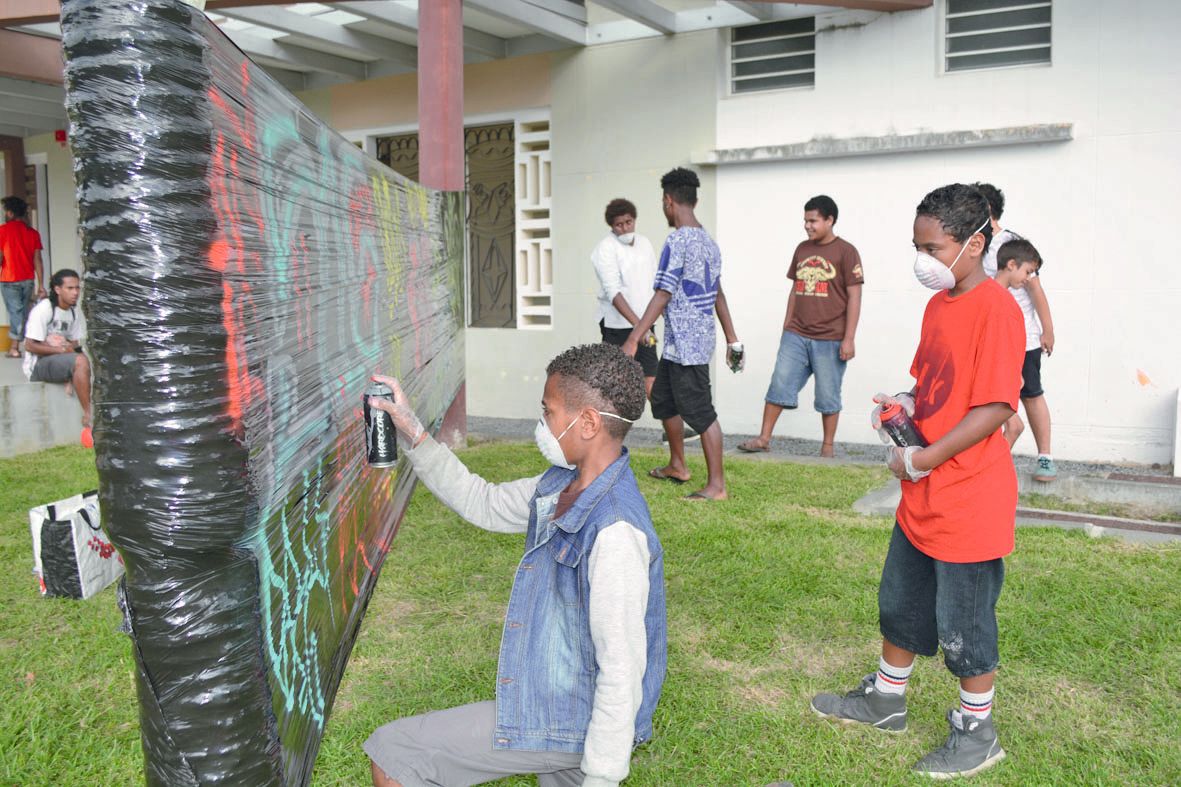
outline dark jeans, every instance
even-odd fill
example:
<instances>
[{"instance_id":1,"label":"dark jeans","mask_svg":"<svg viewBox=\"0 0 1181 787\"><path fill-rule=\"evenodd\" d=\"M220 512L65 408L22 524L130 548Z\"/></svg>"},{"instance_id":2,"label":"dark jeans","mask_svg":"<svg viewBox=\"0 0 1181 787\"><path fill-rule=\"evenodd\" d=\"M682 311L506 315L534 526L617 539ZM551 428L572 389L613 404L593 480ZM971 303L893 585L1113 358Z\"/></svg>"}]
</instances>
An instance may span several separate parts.
<instances>
[{"instance_id":1,"label":"dark jeans","mask_svg":"<svg viewBox=\"0 0 1181 787\"><path fill-rule=\"evenodd\" d=\"M993 672L999 664L998 633L995 610L1004 580L1004 559L970 563L952 563L934 559L916 549L896 522L879 585L879 609L880 629L884 638L896 646L923 656L934 656L942 646L946 666L957 677L968 678Z\"/></svg>"}]
</instances>

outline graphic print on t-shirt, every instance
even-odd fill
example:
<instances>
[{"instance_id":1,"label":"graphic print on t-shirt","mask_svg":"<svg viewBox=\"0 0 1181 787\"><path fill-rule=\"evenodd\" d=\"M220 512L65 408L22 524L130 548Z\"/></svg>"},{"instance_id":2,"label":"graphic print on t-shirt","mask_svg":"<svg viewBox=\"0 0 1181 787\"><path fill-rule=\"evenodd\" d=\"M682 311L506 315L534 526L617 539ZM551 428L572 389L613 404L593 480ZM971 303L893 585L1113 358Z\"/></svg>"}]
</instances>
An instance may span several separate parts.
<instances>
[{"instance_id":1,"label":"graphic print on t-shirt","mask_svg":"<svg viewBox=\"0 0 1181 787\"><path fill-rule=\"evenodd\" d=\"M953 355L949 347L936 338L926 347L920 349L921 364L917 370L916 385L915 418L921 420L928 418L939 412L947 401L950 392L954 386L956 371Z\"/></svg>"},{"instance_id":2,"label":"graphic print on t-shirt","mask_svg":"<svg viewBox=\"0 0 1181 787\"><path fill-rule=\"evenodd\" d=\"M715 344L714 307L720 285L721 255L717 245L702 227L682 227L673 231L666 240L657 270L654 286L670 293L671 297L665 309L665 341L663 357L673 362L688 366L705 364L709 362Z\"/></svg>"},{"instance_id":3,"label":"graphic print on t-shirt","mask_svg":"<svg viewBox=\"0 0 1181 787\"><path fill-rule=\"evenodd\" d=\"M829 297L829 282L837 277L837 269L830 261L819 255L812 255L800 262L796 269L795 291L797 295L823 297Z\"/></svg>"}]
</instances>

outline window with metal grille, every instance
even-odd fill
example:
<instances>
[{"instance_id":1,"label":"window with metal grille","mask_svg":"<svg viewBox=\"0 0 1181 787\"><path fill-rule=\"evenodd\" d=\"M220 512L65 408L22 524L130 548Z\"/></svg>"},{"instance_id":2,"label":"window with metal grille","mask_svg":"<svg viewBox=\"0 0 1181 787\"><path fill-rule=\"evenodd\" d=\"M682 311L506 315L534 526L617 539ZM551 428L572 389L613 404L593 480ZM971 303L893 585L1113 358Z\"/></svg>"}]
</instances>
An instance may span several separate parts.
<instances>
[{"instance_id":1,"label":"window with metal grille","mask_svg":"<svg viewBox=\"0 0 1181 787\"><path fill-rule=\"evenodd\" d=\"M1051 0L947 0L945 20L945 70L949 72L1026 65L1051 62Z\"/></svg>"},{"instance_id":2,"label":"window with metal grille","mask_svg":"<svg viewBox=\"0 0 1181 787\"><path fill-rule=\"evenodd\" d=\"M731 30L730 63L731 94L789 88L814 86L815 72L815 17L808 17L733 28Z\"/></svg>"}]
</instances>

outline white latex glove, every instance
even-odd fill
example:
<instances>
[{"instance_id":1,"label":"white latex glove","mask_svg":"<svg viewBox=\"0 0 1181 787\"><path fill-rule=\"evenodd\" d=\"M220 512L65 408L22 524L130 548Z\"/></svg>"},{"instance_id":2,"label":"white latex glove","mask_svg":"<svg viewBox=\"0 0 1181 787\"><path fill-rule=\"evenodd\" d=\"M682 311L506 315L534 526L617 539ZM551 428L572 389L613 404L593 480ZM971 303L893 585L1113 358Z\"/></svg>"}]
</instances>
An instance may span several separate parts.
<instances>
[{"instance_id":1,"label":"white latex glove","mask_svg":"<svg viewBox=\"0 0 1181 787\"><path fill-rule=\"evenodd\" d=\"M745 369L747 353L744 350L738 361L738 369L733 369L733 355L735 348L733 344L729 344L727 347L726 361L728 366L736 373L743 371Z\"/></svg>"},{"instance_id":2,"label":"white latex glove","mask_svg":"<svg viewBox=\"0 0 1181 787\"><path fill-rule=\"evenodd\" d=\"M370 397L369 402L370 406L388 413L391 417L399 435L412 448L418 446L424 438L426 433L422 423L409 405L408 401L397 380L392 377L380 375L373 375L372 379L385 384L390 388L394 396L394 403L382 398Z\"/></svg>"},{"instance_id":3,"label":"white latex glove","mask_svg":"<svg viewBox=\"0 0 1181 787\"><path fill-rule=\"evenodd\" d=\"M917 470L913 464L913 455L922 448L915 446L901 447L893 446L887 449L887 464L892 473L901 480L907 480L915 482L931 474L931 470Z\"/></svg>"},{"instance_id":4,"label":"white latex glove","mask_svg":"<svg viewBox=\"0 0 1181 787\"><path fill-rule=\"evenodd\" d=\"M870 419L871 426L878 434L879 438L883 444L890 445L892 441L888 434L882 427L880 418L882 407L894 404L899 404L909 417L913 418L915 411L915 401L909 393L900 393L893 396L879 392L873 396L875 407L871 410Z\"/></svg>"}]
</instances>

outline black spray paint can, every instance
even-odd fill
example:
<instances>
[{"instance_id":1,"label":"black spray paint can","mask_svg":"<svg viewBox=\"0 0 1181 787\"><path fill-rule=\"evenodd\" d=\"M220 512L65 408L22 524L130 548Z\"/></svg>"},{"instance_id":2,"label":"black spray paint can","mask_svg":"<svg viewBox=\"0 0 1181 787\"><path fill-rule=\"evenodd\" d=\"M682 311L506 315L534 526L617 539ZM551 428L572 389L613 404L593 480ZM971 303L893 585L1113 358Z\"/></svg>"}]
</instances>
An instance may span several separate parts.
<instances>
[{"instance_id":1,"label":"black spray paint can","mask_svg":"<svg viewBox=\"0 0 1181 787\"><path fill-rule=\"evenodd\" d=\"M370 407L369 398L384 398L392 403L394 399L392 390L385 384L372 380L363 396L363 406L367 463L373 467L386 468L396 465L398 459L397 455L396 430L391 417L387 412Z\"/></svg>"},{"instance_id":2,"label":"black spray paint can","mask_svg":"<svg viewBox=\"0 0 1181 787\"><path fill-rule=\"evenodd\" d=\"M880 417L882 427L897 446L904 447L926 447L928 444L919 431L913 421L903 408L897 404L882 405Z\"/></svg>"}]
</instances>

